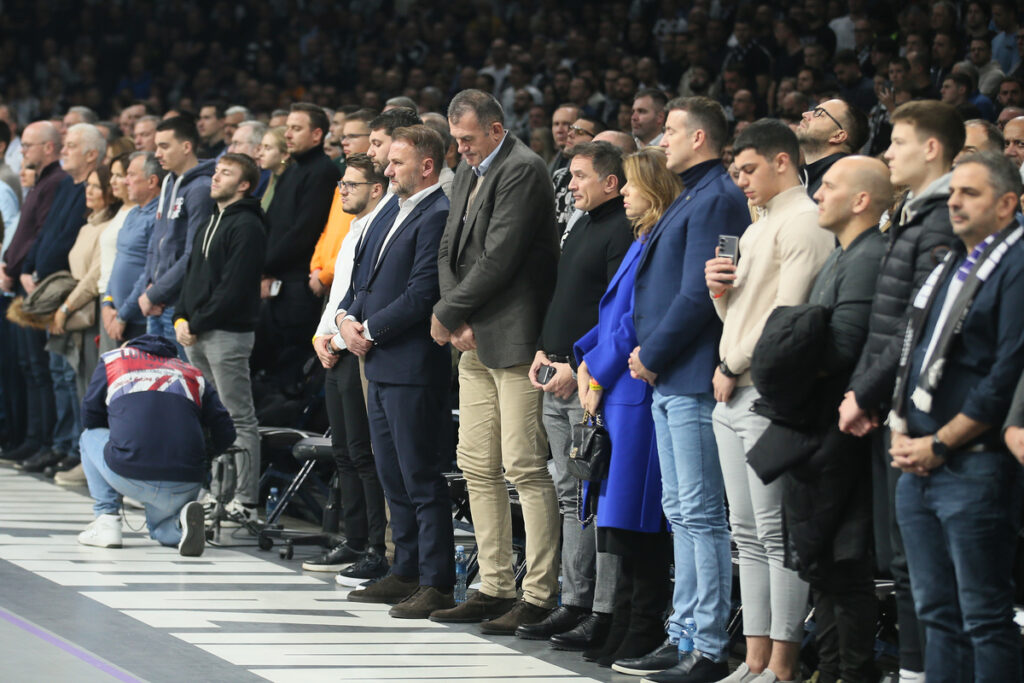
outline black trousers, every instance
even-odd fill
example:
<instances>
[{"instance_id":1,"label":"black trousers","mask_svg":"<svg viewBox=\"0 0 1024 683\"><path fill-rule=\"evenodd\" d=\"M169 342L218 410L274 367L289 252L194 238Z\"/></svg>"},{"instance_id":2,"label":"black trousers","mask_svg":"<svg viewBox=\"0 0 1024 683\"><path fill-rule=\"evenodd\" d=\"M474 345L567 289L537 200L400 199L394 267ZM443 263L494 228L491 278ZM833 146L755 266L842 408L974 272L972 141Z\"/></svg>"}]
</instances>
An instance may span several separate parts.
<instances>
[{"instance_id":1,"label":"black trousers","mask_svg":"<svg viewBox=\"0 0 1024 683\"><path fill-rule=\"evenodd\" d=\"M261 301L259 321L257 327L252 362L255 371L281 372L280 363L290 364L295 361L294 356L299 355L298 366L302 363L301 358L311 352L309 330L315 329L320 318L323 301L311 293L306 280L291 280L282 282L278 295Z\"/></svg>"},{"instance_id":2,"label":"black trousers","mask_svg":"<svg viewBox=\"0 0 1024 683\"><path fill-rule=\"evenodd\" d=\"M18 326L6 319L6 312L12 298L8 296L0 296L0 385L2 385L4 429L6 442L9 446L16 447L24 441L26 428L26 391L24 378L18 365L17 338Z\"/></svg>"},{"instance_id":3,"label":"black trousers","mask_svg":"<svg viewBox=\"0 0 1024 683\"><path fill-rule=\"evenodd\" d=\"M832 683L840 679L845 683L873 683L877 678L874 665L874 644L877 613L877 602L874 592L872 560L863 559L833 563L821 571L821 578L811 582L815 610L816 640L819 658L820 683Z\"/></svg>"},{"instance_id":4,"label":"black trousers","mask_svg":"<svg viewBox=\"0 0 1024 683\"><path fill-rule=\"evenodd\" d=\"M362 549L367 545L374 546L384 555L386 520L383 490L377 472L372 449L365 401L362 391L358 358L344 351L335 366L327 371L325 377L325 398L340 489L345 533L349 544L356 549Z\"/></svg>"},{"instance_id":5,"label":"black trousers","mask_svg":"<svg viewBox=\"0 0 1024 683\"><path fill-rule=\"evenodd\" d=\"M444 462L439 449L441 427L448 424L449 400L447 387L436 387L387 384L370 381L368 389L368 416L377 469L388 502L395 554L392 572L406 578L418 577L420 585L434 587L444 592L450 591L454 583L454 540L451 505L444 476Z\"/></svg>"},{"instance_id":6,"label":"black trousers","mask_svg":"<svg viewBox=\"0 0 1024 683\"><path fill-rule=\"evenodd\" d=\"M879 572L893 577L899 633L899 667L918 672L924 671L924 630L917 619L911 589L909 572L901 535L895 516L895 490L901 471L890 466L891 457L888 451L890 443L890 430L883 426L871 434L872 458L872 491L875 549Z\"/></svg>"},{"instance_id":7,"label":"black trousers","mask_svg":"<svg viewBox=\"0 0 1024 683\"><path fill-rule=\"evenodd\" d=\"M14 336L17 342L17 361L24 379L26 392L26 416L25 443L37 446L52 446L56 414L55 398L49 365L49 353L45 350L46 338L45 332L29 328L18 327Z\"/></svg>"}]
</instances>

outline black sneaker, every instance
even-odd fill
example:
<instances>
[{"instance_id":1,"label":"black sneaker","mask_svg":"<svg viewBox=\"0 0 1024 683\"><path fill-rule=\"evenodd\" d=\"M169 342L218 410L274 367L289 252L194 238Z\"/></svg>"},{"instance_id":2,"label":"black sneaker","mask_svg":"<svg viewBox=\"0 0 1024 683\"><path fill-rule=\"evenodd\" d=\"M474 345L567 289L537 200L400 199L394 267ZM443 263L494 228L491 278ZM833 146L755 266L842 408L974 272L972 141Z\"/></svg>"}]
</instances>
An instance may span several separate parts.
<instances>
[{"instance_id":1,"label":"black sneaker","mask_svg":"<svg viewBox=\"0 0 1024 683\"><path fill-rule=\"evenodd\" d=\"M644 683L716 683L730 674L727 662L716 662L706 657L697 649L686 655L674 666L661 672L649 674L643 679Z\"/></svg>"},{"instance_id":2,"label":"black sneaker","mask_svg":"<svg viewBox=\"0 0 1024 683\"><path fill-rule=\"evenodd\" d=\"M354 549L344 542L332 548L327 550L315 558L302 562L302 569L309 571L336 572L356 562L362 558L365 552Z\"/></svg>"},{"instance_id":3,"label":"black sneaker","mask_svg":"<svg viewBox=\"0 0 1024 683\"><path fill-rule=\"evenodd\" d=\"M679 663L678 644L666 638L663 644L649 654L640 657L615 661L611 666L614 671L628 675L643 676L655 674L674 667Z\"/></svg>"},{"instance_id":4,"label":"black sneaker","mask_svg":"<svg viewBox=\"0 0 1024 683\"><path fill-rule=\"evenodd\" d=\"M354 564L339 571L335 578L337 584L350 587L358 587L369 581L383 578L388 573L388 563L385 557L372 547L369 547L360 559Z\"/></svg>"}]
</instances>

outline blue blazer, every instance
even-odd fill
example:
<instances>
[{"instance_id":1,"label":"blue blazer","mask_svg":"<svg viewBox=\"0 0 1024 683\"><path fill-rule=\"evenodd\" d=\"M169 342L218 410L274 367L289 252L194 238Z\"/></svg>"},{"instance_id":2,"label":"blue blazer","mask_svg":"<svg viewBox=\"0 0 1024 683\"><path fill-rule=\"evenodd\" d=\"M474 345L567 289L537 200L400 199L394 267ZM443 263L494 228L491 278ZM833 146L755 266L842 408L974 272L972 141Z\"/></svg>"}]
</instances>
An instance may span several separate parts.
<instances>
[{"instance_id":1,"label":"blue blazer","mask_svg":"<svg viewBox=\"0 0 1024 683\"><path fill-rule=\"evenodd\" d=\"M658 374L656 388L661 395L679 395L704 393L712 390L711 381L718 358L718 344L722 327L709 295L704 276L705 262L714 256L719 234L740 235L751 222L745 197L721 166L715 165L693 187L685 188L654 227L646 240L637 268L634 290L634 323L640 347L640 359L646 368Z\"/></svg>"},{"instance_id":2,"label":"blue blazer","mask_svg":"<svg viewBox=\"0 0 1024 683\"><path fill-rule=\"evenodd\" d=\"M601 408L612 446L609 474L599 487L585 484L585 496L599 495L596 525L649 533L663 530L660 469L651 410L652 390L645 382L629 377L628 358L637 341L633 325L633 290L635 270L644 244L638 240L631 245L600 302L598 324L575 344L574 351L578 361L585 361L592 376L602 385L604 392Z\"/></svg>"},{"instance_id":3,"label":"blue blazer","mask_svg":"<svg viewBox=\"0 0 1024 683\"><path fill-rule=\"evenodd\" d=\"M354 258L351 282L348 292L339 305L339 310L348 310L356 297L365 287L375 264L382 243L394 222L399 210L397 196L393 195L381 209L364 232L358 245Z\"/></svg>"},{"instance_id":4,"label":"blue blazer","mask_svg":"<svg viewBox=\"0 0 1024 683\"><path fill-rule=\"evenodd\" d=\"M373 262L364 288L356 294L347 311L359 320L367 320L374 346L366 356L365 373L368 380L382 383L427 386L448 386L451 364L449 348L436 345L430 335L430 320L433 306L439 299L437 253L449 211L449 202L440 187L420 201L398 228Z\"/></svg>"}]
</instances>

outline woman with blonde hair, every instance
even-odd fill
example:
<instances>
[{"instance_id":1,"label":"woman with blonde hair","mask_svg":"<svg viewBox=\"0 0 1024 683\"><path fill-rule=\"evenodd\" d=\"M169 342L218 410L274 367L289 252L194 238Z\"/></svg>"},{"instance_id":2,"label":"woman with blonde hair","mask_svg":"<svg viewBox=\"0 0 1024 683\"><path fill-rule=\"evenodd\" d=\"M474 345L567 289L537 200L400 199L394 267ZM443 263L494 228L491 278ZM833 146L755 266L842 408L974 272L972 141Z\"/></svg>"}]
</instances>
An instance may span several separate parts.
<instances>
[{"instance_id":1,"label":"woman with blonde hair","mask_svg":"<svg viewBox=\"0 0 1024 683\"><path fill-rule=\"evenodd\" d=\"M661 508L661 480L651 408L652 388L643 381L631 378L628 363L629 354L638 344L633 323L633 290L635 273L646 239L683 188L678 175L666 169L665 152L659 148L647 147L624 158L625 184L622 189L626 214L633 224L635 240L627 252L600 302L598 324L576 343L574 351L579 362L578 377L579 396L584 409L592 415L601 413L612 444L609 471L602 483L586 485L580 516L595 508L599 551L620 555L623 561L611 630L602 650L583 653L585 657L607 667L614 661L644 656L664 641L663 613L671 598L670 567L673 557L673 548Z\"/></svg>"},{"instance_id":2,"label":"woman with blonde hair","mask_svg":"<svg viewBox=\"0 0 1024 683\"><path fill-rule=\"evenodd\" d=\"M285 127L279 126L268 130L265 134L257 151L256 160L261 169L270 170L271 175L261 199L261 206L265 212L269 207L273 199L277 181L290 162L285 139Z\"/></svg>"}]
</instances>

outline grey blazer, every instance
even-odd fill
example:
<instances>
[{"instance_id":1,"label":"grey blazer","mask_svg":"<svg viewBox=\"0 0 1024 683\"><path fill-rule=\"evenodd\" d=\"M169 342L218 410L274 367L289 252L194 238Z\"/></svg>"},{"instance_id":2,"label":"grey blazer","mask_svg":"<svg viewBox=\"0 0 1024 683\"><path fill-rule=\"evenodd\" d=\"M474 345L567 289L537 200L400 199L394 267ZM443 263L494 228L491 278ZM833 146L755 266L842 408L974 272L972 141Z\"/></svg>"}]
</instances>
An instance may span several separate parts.
<instances>
[{"instance_id":1,"label":"grey blazer","mask_svg":"<svg viewBox=\"0 0 1024 683\"><path fill-rule=\"evenodd\" d=\"M555 228L553 188L544 161L512 134L507 134L494 161L483 178L473 204L463 223L467 203L476 175L464 161L458 166L452 187L451 209L440 244L438 267L441 299L434 307L434 314L447 329L453 331L467 322L474 332L479 360L490 369L505 368L532 362L543 318L553 290L559 252Z\"/></svg>"}]
</instances>

